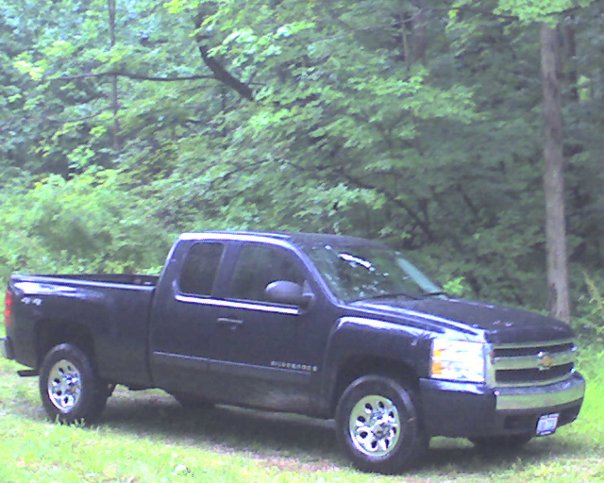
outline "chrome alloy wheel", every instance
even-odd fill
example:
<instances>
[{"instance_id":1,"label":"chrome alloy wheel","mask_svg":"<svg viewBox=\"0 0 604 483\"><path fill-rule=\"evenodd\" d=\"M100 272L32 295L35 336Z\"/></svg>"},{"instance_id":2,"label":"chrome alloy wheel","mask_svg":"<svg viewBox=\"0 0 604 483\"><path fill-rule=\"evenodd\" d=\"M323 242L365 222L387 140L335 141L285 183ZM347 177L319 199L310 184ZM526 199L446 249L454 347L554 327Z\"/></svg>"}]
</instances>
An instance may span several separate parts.
<instances>
[{"instance_id":1,"label":"chrome alloy wheel","mask_svg":"<svg viewBox=\"0 0 604 483\"><path fill-rule=\"evenodd\" d=\"M68 412L79 402L82 390L81 377L80 373L73 363L65 359L63 359L54 364L48 375L47 387L49 398L53 405L62 412Z\"/></svg>"},{"instance_id":2,"label":"chrome alloy wheel","mask_svg":"<svg viewBox=\"0 0 604 483\"><path fill-rule=\"evenodd\" d=\"M379 457L387 455L394 450L400 435L400 420L397 408L391 400L383 396L377 395L368 395L359 400L350 412L349 425L349 433L354 446L365 455Z\"/></svg>"}]
</instances>

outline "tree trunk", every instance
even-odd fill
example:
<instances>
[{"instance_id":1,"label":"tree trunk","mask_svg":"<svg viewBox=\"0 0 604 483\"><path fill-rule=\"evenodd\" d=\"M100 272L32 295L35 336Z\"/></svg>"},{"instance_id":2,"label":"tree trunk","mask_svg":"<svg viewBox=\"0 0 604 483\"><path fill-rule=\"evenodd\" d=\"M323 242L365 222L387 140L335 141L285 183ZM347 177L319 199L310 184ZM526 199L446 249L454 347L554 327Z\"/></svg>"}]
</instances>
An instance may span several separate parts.
<instances>
[{"instance_id":1,"label":"tree trunk","mask_svg":"<svg viewBox=\"0 0 604 483\"><path fill-rule=\"evenodd\" d=\"M418 10L414 15L413 26L414 39L413 48L413 62L420 62L425 66L426 60L426 54L428 42L427 31L426 24L427 20L425 0L416 0L414 3Z\"/></svg>"},{"instance_id":2,"label":"tree trunk","mask_svg":"<svg viewBox=\"0 0 604 483\"><path fill-rule=\"evenodd\" d=\"M563 141L560 85L558 64L560 56L560 46L557 31L544 23L541 28L541 52L544 116L544 159L545 163L544 180L546 228L547 277L549 295L548 306L551 315L562 320L569 321L570 315L568 284L567 250L565 220L564 177Z\"/></svg>"},{"instance_id":3,"label":"tree trunk","mask_svg":"<svg viewBox=\"0 0 604 483\"><path fill-rule=\"evenodd\" d=\"M111 78L111 90L110 99L113 119L113 123L111 131L112 137L112 145L114 152L118 152L120 148L120 141L119 136L120 126L118 117L119 105L118 82L118 76L114 74ZM116 0L108 0L108 18L110 41L111 49L116 45Z\"/></svg>"},{"instance_id":4,"label":"tree trunk","mask_svg":"<svg viewBox=\"0 0 604 483\"><path fill-rule=\"evenodd\" d=\"M566 99L572 102L579 102L578 79L578 75L576 55L576 38L574 22L574 15L569 15L565 23L559 26L561 46L561 61L560 65L562 78L564 81L566 89Z\"/></svg>"}]
</instances>

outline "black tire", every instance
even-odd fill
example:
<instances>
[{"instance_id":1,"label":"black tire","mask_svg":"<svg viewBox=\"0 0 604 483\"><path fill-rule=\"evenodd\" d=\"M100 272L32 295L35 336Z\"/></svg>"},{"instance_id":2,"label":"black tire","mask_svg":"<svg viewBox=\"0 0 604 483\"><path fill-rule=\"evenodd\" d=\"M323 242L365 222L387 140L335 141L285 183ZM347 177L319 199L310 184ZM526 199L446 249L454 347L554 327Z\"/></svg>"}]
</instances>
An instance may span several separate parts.
<instances>
[{"instance_id":1,"label":"black tire","mask_svg":"<svg viewBox=\"0 0 604 483\"><path fill-rule=\"evenodd\" d=\"M214 407L214 403L193 395L177 392L179 393L170 393L179 403L183 408L188 409L195 410L210 409Z\"/></svg>"},{"instance_id":2,"label":"black tire","mask_svg":"<svg viewBox=\"0 0 604 483\"><path fill-rule=\"evenodd\" d=\"M57 421L63 424L84 423L92 423L98 419L105 407L109 392L109 386L99 378L90 359L85 352L73 344L65 343L53 347L46 355L41 366L39 380L39 387L42 403L49 418L53 421Z\"/></svg>"},{"instance_id":3,"label":"black tire","mask_svg":"<svg viewBox=\"0 0 604 483\"><path fill-rule=\"evenodd\" d=\"M413 390L399 382L387 377L368 374L353 381L342 394L336 410L336 430L339 443L355 467L363 471L389 474L398 473L416 464L428 446L428 439L423 431Z\"/></svg>"},{"instance_id":4,"label":"black tire","mask_svg":"<svg viewBox=\"0 0 604 483\"><path fill-rule=\"evenodd\" d=\"M519 450L525 446L534 436L531 434L519 434L515 435L497 436L488 437L470 438L470 441L475 445L477 449L484 451L505 451L509 452Z\"/></svg>"}]
</instances>

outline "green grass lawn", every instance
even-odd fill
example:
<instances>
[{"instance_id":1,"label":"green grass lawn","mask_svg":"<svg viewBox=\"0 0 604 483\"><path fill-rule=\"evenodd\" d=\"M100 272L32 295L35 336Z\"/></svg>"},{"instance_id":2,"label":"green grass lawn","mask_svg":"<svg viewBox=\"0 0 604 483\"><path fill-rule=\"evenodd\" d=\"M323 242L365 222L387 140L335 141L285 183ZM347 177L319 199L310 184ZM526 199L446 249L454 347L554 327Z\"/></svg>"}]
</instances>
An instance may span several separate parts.
<instances>
[{"instance_id":1,"label":"green grass lawn","mask_svg":"<svg viewBox=\"0 0 604 483\"><path fill-rule=\"evenodd\" d=\"M588 390L583 410L577 422L561 429L553 436L534 440L516 454L485 455L478 452L467 441L441 438L434 439L425 463L418 469L396 478L362 474L352 469L338 450L330 423L289 415L279 415L219 406L209 411L185 411L169 396L159 391L133 393L118 389L110 400L100 425L89 428L60 426L46 422L37 394L37 378L20 379L15 373L18 366L10 361L0 359L0 482L59 481L64 482L95 481L151 482L162 481L232 481L253 482L276 481L463 481L604 481L604 351L600 349L583 350L580 366L588 380Z\"/></svg>"}]
</instances>

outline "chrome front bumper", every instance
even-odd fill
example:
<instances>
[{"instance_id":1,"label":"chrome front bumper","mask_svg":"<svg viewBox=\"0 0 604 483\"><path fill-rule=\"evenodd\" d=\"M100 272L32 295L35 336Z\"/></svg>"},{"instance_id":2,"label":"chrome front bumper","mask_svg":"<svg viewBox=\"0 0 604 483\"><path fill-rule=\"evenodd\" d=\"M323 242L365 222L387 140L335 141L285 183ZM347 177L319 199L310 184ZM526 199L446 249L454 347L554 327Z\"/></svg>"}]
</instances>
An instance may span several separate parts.
<instances>
[{"instance_id":1,"label":"chrome front bumper","mask_svg":"<svg viewBox=\"0 0 604 483\"><path fill-rule=\"evenodd\" d=\"M559 406L581 400L584 396L585 390L585 381L579 373L575 373L570 379L560 382L543 386L539 386L515 388L501 388L494 391L496 399L496 410L525 410Z\"/></svg>"}]
</instances>

